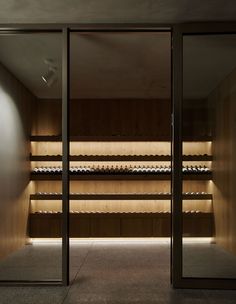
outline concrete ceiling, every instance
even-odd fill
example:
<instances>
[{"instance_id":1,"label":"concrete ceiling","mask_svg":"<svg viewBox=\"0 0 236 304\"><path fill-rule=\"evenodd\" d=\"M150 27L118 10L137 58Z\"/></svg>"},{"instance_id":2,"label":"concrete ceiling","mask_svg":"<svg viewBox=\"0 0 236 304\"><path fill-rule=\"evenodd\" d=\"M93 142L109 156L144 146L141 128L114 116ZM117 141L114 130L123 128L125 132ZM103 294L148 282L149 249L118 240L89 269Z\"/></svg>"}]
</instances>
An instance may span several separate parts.
<instances>
[{"instance_id":1,"label":"concrete ceiling","mask_svg":"<svg viewBox=\"0 0 236 304\"><path fill-rule=\"evenodd\" d=\"M61 67L62 53L61 48L62 44L61 35L57 34L50 35L46 34L23 34L19 35L6 35L0 36L0 62L37 97L42 98L61 98ZM59 75L58 80L53 87L49 87L42 81L42 76L46 74L48 70L48 66L44 63L45 59L53 59L58 69L57 74Z\"/></svg>"},{"instance_id":2,"label":"concrete ceiling","mask_svg":"<svg viewBox=\"0 0 236 304\"><path fill-rule=\"evenodd\" d=\"M71 37L71 98L169 98L171 89L171 39L169 33L97 33L83 34L73 33ZM0 61L36 96L40 98L61 98L61 34L38 34L34 35L30 34L23 35L3 36L0 37ZM59 81L53 87L47 87L40 77L47 72L47 66L43 61L48 58L51 59L56 63L58 69Z\"/></svg>"},{"instance_id":3,"label":"concrete ceiling","mask_svg":"<svg viewBox=\"0 0 236 304\"><path fill-rule=\"evenodd\" d=\"M171 92L171 39L169 33L72 33L71 38L71 98L170 98ZM0 37L0 61L36 96L40 98L61 98L62 89L61 80L61 34L22 34L20 35L4 35ZM206 98L216 86L236 68L236 35L196 35L184 37L184 52L183 56L184 70L184 98ZM41 77L46 73L48 68L44 61L49 58L54 61L58 69L58 82L51 87L46 86Z\"/></svg>"},{"instance_id":4,"label":"concrete ceiling","mask_svg":"<svg viewBox=\"0 0 236 304\"><path fill-rule=\"evenodd\" d=\"M72 97L97 98L135 97L166 98L170 96L170 43L169 34L140 34L75 34L72 38L72 57L71 74L72 84L71 89ZM111 0L36 0L10 0L6 1L0 0L1 7L0 14L0 23L126 23L175 23L205 21L234 21L236 14L236 0L121 0L117 1ZM61 96L61 78L55 86L49 88L42 83L41 76L46 72L47 67L44 63L45 58L51 58L56 62L59 76L61 72L61 36L56 34L50 35L43 34L31 35L1 36L0 61L39 98L56 98ZM184 92L186 97L203 98L225 77L230 73L235 66L235 43L226 38L220 39L208 39L203 37L193 37L186 39L184 54Z\"/></svg>"},{"instance_id":5,"label":"concrete ceiling","mask_svg":"<svg viewBox=\"0 0 236 304\"><path fill-rule=\"evenodd\" d=\"M170 98L171 84L171 37L169 33L119 33L109 34L105 33L95 34L79 34L73 33L71 41L71 48L72 52L71 61L71 87L72 97L94 98Z\"/></svg>"},{"instance_id":6,"label":"concrete ceiling","mask_svg":"<svg viewBox=\"0 0 236 304\"><path fill-rule=\"evenodd\" d=\"M227 35L204 35L184 36L183 41L183 93L185 98L205 98L216 88L218 84L232 72L236 67L236 35Z\"/></svg>"},{"instance_id":7,"label":"concrete ceiling","mask_svg":"<svg viewBox=\"0 0 236 304\"><path fill-rule=\"evenodd\" d=\"M1 0L0 23L98 23L121 23L119 22L134 23L150 22L161 23L172 23L198 21L218 21L235 20L236 12L236 4L235 0L229 0L225 1L221 0L118 0L42 0Z\"/></svg>"}]
</instances>

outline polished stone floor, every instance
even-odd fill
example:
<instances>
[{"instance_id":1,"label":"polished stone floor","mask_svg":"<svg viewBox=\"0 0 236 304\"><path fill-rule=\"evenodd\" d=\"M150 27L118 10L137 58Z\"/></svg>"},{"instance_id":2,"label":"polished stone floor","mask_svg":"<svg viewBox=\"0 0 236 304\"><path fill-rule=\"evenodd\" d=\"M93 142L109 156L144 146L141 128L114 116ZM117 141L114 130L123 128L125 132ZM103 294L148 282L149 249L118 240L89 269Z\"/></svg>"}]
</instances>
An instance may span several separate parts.
<instances>
[{"instance_id":1,"label":"polished stone floor","mask_svg":"<svg viewBox=\"0 0 236 304\"><path fill-rule=\"evenodd\" d=\"M236 291L198 290L173 290L170 283L170 249L169 240L145 239L141 240L87 240L72 242L71 247L71 285L67 287L0 287L0 304L35 304L33 303L44 304L106 303L150 303L193 304L197 303L216 304L236 304ZM36 243L32 245L28 245L0 263L0 279L56 279L61 277L61 246L57 243L52 244L46 243ZM234 258L214 245L206 242L194 244L193 242L189 242L184 245L185 271L187 275L200 276L210 274L202 264L207 258L210 271L214 271L215 264L218 273L229 271L228 263L232 263L230 275L236 274L236 264Z\"/></svg>"}]
</instances>

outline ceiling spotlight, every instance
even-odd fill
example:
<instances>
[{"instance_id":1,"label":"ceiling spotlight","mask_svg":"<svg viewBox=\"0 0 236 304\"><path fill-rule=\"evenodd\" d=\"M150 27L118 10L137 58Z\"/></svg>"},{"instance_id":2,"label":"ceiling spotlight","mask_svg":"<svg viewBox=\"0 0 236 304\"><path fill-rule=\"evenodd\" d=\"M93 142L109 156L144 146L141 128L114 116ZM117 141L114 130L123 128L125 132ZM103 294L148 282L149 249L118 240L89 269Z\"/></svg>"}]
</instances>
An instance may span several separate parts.
<instances>
[{"instance_id":1,"label":"ceiling spotlight","mask_svg":"<svg viewBox=\"0 0 236 304\"><path fill-rule=\"evenodd\" d=\"M46 83L48 87L50 87L58 80L57 73L57 69L54 67L49 67L47 72L42 76L42 80Z\"/></svg>"},{"instance_id":2,"label":"ceiling spotlight","mask_svg":"<svg viewBox=\"0 0 236 304\"><path fill-rule=\"evenodd\" d=\"M47 65L48 69L46 73L42 76L42 80L46 83L48 87L50 87L54 84L55 84L58 79L57 71L57 67L55 65L54 61L51 59L45 59L44 62Z\"/></svg>"}]
</instances>

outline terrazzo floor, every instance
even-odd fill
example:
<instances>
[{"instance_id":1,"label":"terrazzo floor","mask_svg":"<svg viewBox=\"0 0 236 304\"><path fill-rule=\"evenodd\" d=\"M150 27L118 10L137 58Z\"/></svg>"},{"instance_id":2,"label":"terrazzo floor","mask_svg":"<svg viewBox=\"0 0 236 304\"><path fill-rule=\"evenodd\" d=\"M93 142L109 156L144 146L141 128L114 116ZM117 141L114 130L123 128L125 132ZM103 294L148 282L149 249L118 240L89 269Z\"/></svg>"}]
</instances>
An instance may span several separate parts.
<instances>
[{"instance_id":1,"label":"terrazzo floor","mask_svg":"<svg viewBox=\"0 0 236 304\"><path fill-rule=\"evenodd\" d=\"M193 304L197 303L216 304L236 304L236 291L202 290L172 289L170 282L170 245L169 240L145 239L137 240L88 240L72 241L70 253L70 275L71 283L69 287L0 287L0 304L40 304L44 304L107 303L150 303ZM59 279L61 274L61 244L37 243L33 245L28 245L0 263L0 279ZM203 276L222 275L236 276L236 258L220 249L216 245L204 242L195 244L191 242L184 244L184 271L185 275Z\"/></svg>"}]
</instances>

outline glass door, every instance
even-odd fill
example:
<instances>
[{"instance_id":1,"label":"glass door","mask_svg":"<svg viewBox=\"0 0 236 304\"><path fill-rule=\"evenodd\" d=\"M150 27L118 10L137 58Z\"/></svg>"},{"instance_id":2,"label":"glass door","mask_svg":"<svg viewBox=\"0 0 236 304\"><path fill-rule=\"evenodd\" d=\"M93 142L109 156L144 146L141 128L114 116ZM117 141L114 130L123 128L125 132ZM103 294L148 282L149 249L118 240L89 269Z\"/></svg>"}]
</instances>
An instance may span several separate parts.
<instances>
[{"instance_id":1,"label":"glass door","mask_svg":"<svg viewBox=\"0 0 236 304\"><path fill-rule=\"evenodd\" d=\"M173 169L173 281L174 287L195 288L236 288L236 216L235 197L236 143L235 136L236 106L235 102L236 92L236 40L235 27L221 28L216 26L212 28L197 26L180 27L174 30L173 45L174 58L173 69L174 102L173 150L174 154Z\"/></svg>"},{"instance_id":2,"label":"glass door","mask_svg":"<svg viewBox=\"0 0 236 304\"><path fill-rule=\"evenodd\" d=\"M0 53L0 105L1 109L0 120L1 139L0 158L0 212L1 216L0 227L0 284L62 284L62 266L62 225L63 221L62 194L62 144L61 140L62 130L62 32L21 31L14 32L9 32L0 35L1 48Z\"/></svg>"},{"instance_id":3,"label":"glass door","mask_svg":"<svg viewBox=\"0 0 236 304\"><path fill-rule=\"evenodd\" d=\"M89 251L92 243L94 249L99 250L102 239L106 238L108 252L113 252L110 245L115 241L112 247L118 251L122 248L133 243L135 237L139 243L141 238L146 238L148 242L153 242L166 250L166 261L168 261L169 242L162 240L170 236L170 179L171 101L171 35L170 31L130 30L97 30L71 31L70 36L70 151L70 267L71 278L79 281L84 277L98 285L100 271L104 271L104 265L109 264L109 270L106 274L106 285L111 286L115 269L114 261L104 259L101 265L83 265L78 275L78 269ZM115 258L120 264L119 273L126 278L125 261L117 253ZM159 270L152 264L156 277ZM96 242L90 240L96 237Z\"/></svg>"}]
</instances>

